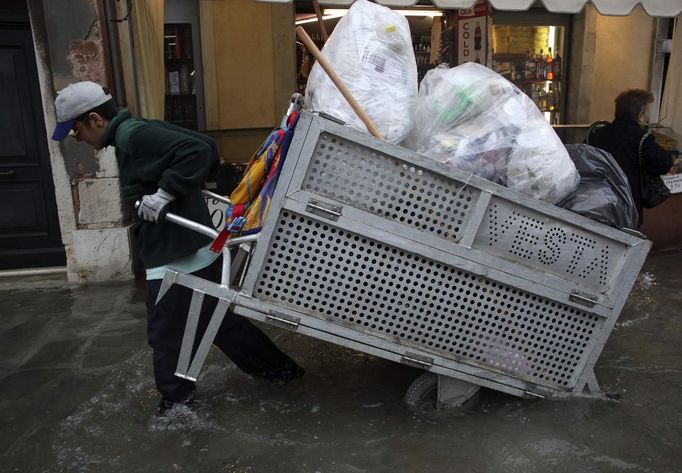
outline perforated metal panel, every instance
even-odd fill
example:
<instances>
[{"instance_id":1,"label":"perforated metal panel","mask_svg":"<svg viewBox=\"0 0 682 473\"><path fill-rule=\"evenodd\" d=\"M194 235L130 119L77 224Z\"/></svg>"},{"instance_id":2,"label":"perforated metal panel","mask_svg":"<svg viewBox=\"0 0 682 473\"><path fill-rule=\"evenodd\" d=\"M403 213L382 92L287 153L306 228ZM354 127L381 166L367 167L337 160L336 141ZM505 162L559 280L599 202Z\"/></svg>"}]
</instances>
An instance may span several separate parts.
<instances>
[{"instance_id":1,"label":"perforated metal panel","mask_svg":"<svg viewBox=\"0 0 682 473\"><path fill-rule=\"evenodd\" d=\"M396 343L439 355L449 359L499 371L527 381L558 389L567 389L575 384L581 362L603 327L602 318L524 291L388 245L284 209L278 219L254 292L258 299L296 310L332 324L340 324Z\"/></svg>"},{"instance_id":2,"label":"perforated metal panel","mask_svg":"<svg viewBox=\"0 0 682 473\"><path fill-rule=\"evenodd\" d=\"M457 244L462 240L476 203L481 196L481 190L467 181L461 182L378 151L329 132L320 132L301 186L303 190L370 213ZM611 274L627 249L627 245L617 244L597 234L550 218L529 208L493 196L485 212L473 247L487 253L494 253L510 261L553 274L564 280L581 285L602 294L608 293L612 288Z\"/></svg>"},{"instance_id":3,"label":"perforated metal panel","mask_svg":"<svg viewBox=\"0 0 682 473\"><path fill-rule=\"evenodd\" d=\"M473 204L480 193L478 189L464 185L433 172L408 164L387 154L366 147L342 137L324 132L318 138L313 155L302 186L304 190L371 213L421 230L450 241L458 242L470 216Z\"/></svg>"},{"instance_id":4,"label":"perforated metal panel","mask_svg":"<svg viewBox=\"0 0 682 473\"><path fill-rule=\"evenodd\" d=\"M251 266L240 293L257 301L252 308L321 338L353 342L356 349L377 350L388 358L415 359L452 376L519 395L519 389L541 395L581 391L591 377L592 369L650 247L649 242L590 221L572 213L471 176L317 116L303 113Z\"/></svg>"},{"instance_id":5,"label":"perforated metal panel","mask_svg":"<svg viewBox=\"0 0 682 473\"><path fill-rule=\"evenodd\" d=\"M498 198L493 198L489 205L474 247L535 268L552 273L563 279L589 287L596 293L611 290L611 275L615 274L616 264L621 262L627 247L602 236L548 217L535 211Z\"/></svg>"}]
</instances>

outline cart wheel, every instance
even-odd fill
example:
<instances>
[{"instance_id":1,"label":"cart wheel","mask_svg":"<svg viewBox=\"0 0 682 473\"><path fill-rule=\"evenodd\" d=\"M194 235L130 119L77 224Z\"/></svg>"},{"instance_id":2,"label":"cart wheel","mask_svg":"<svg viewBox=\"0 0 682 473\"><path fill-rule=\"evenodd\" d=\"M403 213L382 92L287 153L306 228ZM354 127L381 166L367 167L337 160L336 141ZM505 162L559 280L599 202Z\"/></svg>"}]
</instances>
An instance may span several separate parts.
<instances>
[{"instance_id":1,"label":"cart wheel","mask_svg":"<svg viewBox=\"0 0 682 473\"><path fill-rule=\"evenodd\" d=\"M407 404L411 406L416 406L426 402L431 402L434 406L437 398L438 382L438 377L436 374L429 372L425 372L420 375L412 382L405 395L404 399Z\"/></svg>"}]
</instances>

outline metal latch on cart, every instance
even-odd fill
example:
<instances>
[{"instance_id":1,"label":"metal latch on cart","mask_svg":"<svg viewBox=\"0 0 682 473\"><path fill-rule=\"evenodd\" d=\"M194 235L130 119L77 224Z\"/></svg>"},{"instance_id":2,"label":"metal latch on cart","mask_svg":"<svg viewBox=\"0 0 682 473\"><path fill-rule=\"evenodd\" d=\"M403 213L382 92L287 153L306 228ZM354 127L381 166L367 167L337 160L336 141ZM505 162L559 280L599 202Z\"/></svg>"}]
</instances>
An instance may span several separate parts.
<instances>
[{"instance_id":1,"label":"metal latch on cart","mask_svg":"<svg viewBox=\"0 0 682 473\"><path fill-rule=\"evenodd\" d=\"M589 307L594 307L598 301L598 297L590 294L582 293L578 291L573 291L569 296L569 300L576 303Z\"/></svg>"},{"instance_id":2,"label":"metal latch on cart","mask_svg":"<svg viewBox=\"0 0 682 473\"><path fill-rule=\"evenodd\" d=\"M406 352L401 359L401 363L409 365L415 367L425 369L429 369L433 364L433 358L426 357L421 355L413 354L415 353Z\"/></svg>"},{"instance_id":3,"label":"metal latch on cart","mask_svg":"<svg viewBox=\"0 0 682 473\"><path fill-rule=\"evenodd\" d=\"M306 207L306 211L320 216L324 217L333 221L337 221L341 215L342 207L324 202L322 202L312 199L308 201Z\"/></svg>"},{"instance_id":4,"label":"metal latch on cart","mask_svg":"<svg viewBox=\"0 0 682 473\"><path fill-rule=\"evenodd\" d=\"M279 326L286 329L295 330L299 327L300 322L300 318L292 316L278 312L272 311L266 315L266 321L271 324Z\"/></svg>"}]
</instances>

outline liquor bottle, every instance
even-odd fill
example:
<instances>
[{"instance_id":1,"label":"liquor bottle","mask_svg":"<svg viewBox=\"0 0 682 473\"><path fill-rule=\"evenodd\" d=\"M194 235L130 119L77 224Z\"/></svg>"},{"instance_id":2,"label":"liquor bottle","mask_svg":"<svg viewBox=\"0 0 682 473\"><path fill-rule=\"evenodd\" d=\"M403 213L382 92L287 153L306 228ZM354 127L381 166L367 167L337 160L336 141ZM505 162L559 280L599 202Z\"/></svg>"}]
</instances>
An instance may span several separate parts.
<instances>
[{"instance_id":1,"label":"liquor bottle","mask_svg":"<svg viewBox=\"0 0 682 473\"><path fill-rule=\"evenodd\" d=\"M548 110L553 111L555 110L555 91L552 83L550 83L549 88L547 95L547 106Z\"/></svg>"},{"instance_id":2,"label":"liquor bottle","mask_svg":"<svg viewBox=\"0 0 682 473\"><path fill-rule=\"evenodd\" d=\"M482 34L479 22L476 22L476 25L474 33L474 50L478 51L482 49Z\"/></svg>"},{"instance_id":3,"label":"liquor bottle","mask_svg":"<svg viewBox=\"0 0 682 473\"><path fill-rule=\"evenodd\" d=\"M561 93L560 84L558 81L555 85L554 92L554 105L556 110L560 110L560 105Z\"/></svg>"},{"instance_id":4,"label":"liquor bottle","mask_svg":"<svg viewBox=\"0 0 682 473\"><path fill-rule=\"evenodd\" d=\"M531 79L535 79L537 76L536 67L536 63L532 54L530 50L527 50L526 65L526 78Z\"/></svg>"},{"instance_id":5,"label":"liquor bottle","mask_svg":"<svg viewBox=\"0 0 682 473\"><path fill-rule=\"evenodd\" d=\"M547 110L547 93L542 86L541 86L538 93L539 97L539 107L540 111L544 111L543 112Z\"/></svg>"},{"instance_id":6,"label":"liquor bottle","mask_svg":"<svg viewBox=\"0 0 682 473\"><path fill-rule=\"evenodd\" d=\"M544 80L546 72L545 68L545 64L543 55L543 51L544 50L540 49L539 53L536 57L536 79L540 80Z\"/></svg>"},{"instance_id":7,"label":"liquor bottle","mask_svg":"<svg viewBox=\"0 0 682 473\"><path fill-rule=\"evenodd\" d=\"M553 65L553 59L551 51L551 47L549 48L548 49L548 53L546 59L546 79L549 80L554 80Z\"/></svg>"},{"instance_id":8,"label":"liquor bottle","mask_svg":"<svg viewBox=\"0 0 682 473\"><path fill-rule=\"evenodd\" d=\"M560 79L561 75L561 58L558 52L558 50L555 54L553 62L553 73L555 80L556 80Z\"/></svg>"},{"instance_id":9,"label":"liquor bottle","mask_svg":"<svg viewBox=\"0 0 682 473\"><path fill-rule=\"evenodd\" d=\"M541 65L541 79L545 81L547 73L547 68L546 57L542 49L540 51L539 58Z\"/></svg>"}]
</instances>

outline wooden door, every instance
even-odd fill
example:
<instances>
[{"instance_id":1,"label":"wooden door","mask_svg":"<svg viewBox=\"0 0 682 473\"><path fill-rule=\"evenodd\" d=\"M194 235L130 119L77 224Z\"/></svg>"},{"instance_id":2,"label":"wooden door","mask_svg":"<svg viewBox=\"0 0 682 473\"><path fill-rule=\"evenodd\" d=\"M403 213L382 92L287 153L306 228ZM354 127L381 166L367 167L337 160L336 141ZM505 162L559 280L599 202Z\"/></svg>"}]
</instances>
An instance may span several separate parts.
<instances>
[{"instance_id":1,"label":"wooden door","mask_svg":"<svg viewBox=\"0 0 682 473\"><path fill-rule=\"evenodd\" d=\"M26 22L6 21L0 15L0 255L0 269L9 269L65 265L65 252L61 239L50 163L46 140L46 133L30 24Z\"/></svg>"}]
</instances>

